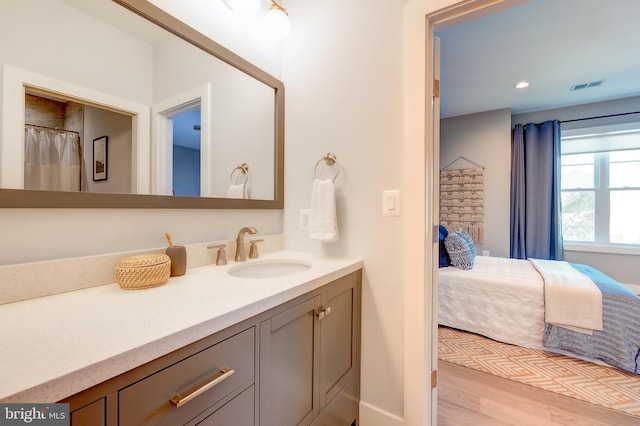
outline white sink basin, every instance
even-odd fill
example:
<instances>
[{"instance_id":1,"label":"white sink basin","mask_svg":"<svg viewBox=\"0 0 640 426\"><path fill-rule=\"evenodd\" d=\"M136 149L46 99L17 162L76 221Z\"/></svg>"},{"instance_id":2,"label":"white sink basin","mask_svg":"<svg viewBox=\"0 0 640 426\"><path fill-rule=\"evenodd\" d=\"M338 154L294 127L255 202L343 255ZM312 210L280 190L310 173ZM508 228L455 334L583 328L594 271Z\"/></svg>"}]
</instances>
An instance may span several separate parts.
<instances>
[{"instance_id":1,"label":"white sink basin","mask_svg":"<svg viewBox=\"0 0 640 426\"><path fill-rule=\"evenodd\" d=\"M249 278L269 278L285 276L305 271L311 268L311 264L305 261L289 259L266 259L264 260L249 260L244 263L231 267L227 272L234 277Z\"/></svg>"}]
</instances>

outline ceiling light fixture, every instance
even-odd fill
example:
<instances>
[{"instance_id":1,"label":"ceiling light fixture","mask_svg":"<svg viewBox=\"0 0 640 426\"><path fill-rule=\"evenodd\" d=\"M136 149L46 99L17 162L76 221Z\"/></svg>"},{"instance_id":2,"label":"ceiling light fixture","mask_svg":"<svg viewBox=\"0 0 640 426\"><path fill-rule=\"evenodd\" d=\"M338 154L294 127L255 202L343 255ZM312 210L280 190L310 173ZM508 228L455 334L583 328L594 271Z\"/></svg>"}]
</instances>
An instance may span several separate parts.
<instances>
[{"instance_id":1,"label":"ceiling light fixture","mask_svg":"<svg viewBox=\"0 0 640 426\"><path fill-rule=\"evenodd\" d=\"M271 39L279 41L288 37L290 30L290 23L287 10L275 0L267 0L269 7L262 20L263 22L262 26L267 36ZM231 10L246 16L257 16L263 8L261 6L262 0L222 0L227 7Z\"/></svg>"},{"instance_id":2,"label":"ceiling light fixture","mask_svg":"<svg viewBox=\"0 0 640 426\"><path fill-rule=\"evenodd\" d=\"M514 87L520 89L528 87L531 84L527 81L519 81Z\"/></svg>"},{"instance_id":3,"label":"ceiling light fixture","mask_svg":"<svg viewBox=\"0 0 640 426\"><path fill-rule=\"evenodd\" d=\"M290 23L288 13L286 9L274 0L271 0L271 4L267 13L264 19L264 23L266 30L271 37L277 40L283 40L289 36L290 28Z\"/></svg>"}]
</instances>

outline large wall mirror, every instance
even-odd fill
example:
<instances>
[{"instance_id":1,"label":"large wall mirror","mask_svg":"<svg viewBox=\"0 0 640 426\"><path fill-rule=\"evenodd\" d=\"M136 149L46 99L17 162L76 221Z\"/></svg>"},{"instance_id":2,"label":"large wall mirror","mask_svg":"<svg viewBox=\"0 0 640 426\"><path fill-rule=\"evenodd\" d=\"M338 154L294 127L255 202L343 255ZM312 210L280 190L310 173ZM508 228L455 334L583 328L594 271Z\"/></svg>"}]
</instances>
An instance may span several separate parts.
<instances>
[{"instance_id":1,"label":"large wall mirror","mask_svg":"<svg viewBox=\"0 0 640 426\"><path fill-rule=\"evenodd\" d=\"M195 208L282 208L284 187L284 86L278 80L145 0L22 0L3 7L0 16L1 111L0 132L0 207Z\"/></svg>"}]
</instances>

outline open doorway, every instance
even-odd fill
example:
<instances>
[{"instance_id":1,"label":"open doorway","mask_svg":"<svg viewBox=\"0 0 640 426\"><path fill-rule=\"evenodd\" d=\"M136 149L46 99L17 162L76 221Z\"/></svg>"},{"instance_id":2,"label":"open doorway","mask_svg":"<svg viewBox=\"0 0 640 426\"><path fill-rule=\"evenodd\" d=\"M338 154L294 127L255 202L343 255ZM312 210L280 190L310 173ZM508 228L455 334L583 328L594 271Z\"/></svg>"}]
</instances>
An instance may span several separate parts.
<instances>
[{"instance_id":1,"label":"open doorway","mask_svg":"<svg viewBox=\"0 0 640 426\"><path fill-rule=\"evenodd\" d=\"M209 161L212 149L210 131L210 112L211 86L207 84L192 89L169 99L154 104L152 114L152 137L154 141L152 149L152 190L154 194L184 196L210 196L210 167L206 167Z\"/></svg>"},{"instance_id":2,"label":"open doorway","mask_svg":"<svg viewBox=\"0 0 640 426\"><path fill-rule=\"evenodd\" d=\"M202 164L207 145L203 142L203 134L209 126L203 126L203 105L201 97L187 99L181 98L167 101L155 107L157 111L153 115L155 144L152 157L154 165L153 174L154 191L158 194L165 195L190 196L200 196L203 192L203 172Z\"/></svg>"},{"instance_id":3,"label":"open doorway","mask_svg":"<svg viewBox=\"0 0 640 426\"><path fill-rule=\"evenodd\" d=\"M35 124L40 127L63 128L83 136L86 146L82 153L87 155L86 163L90 173L93 165L93 139L108 137L111 149L107 170L111 172L93 181L91 172L83 185L81 176L77 178L75 187L69 190L74 192L80 189L95 192L145 194L149 192L149 111L143 105L62 81L35 74L25 70L5 65L3 69L3 80L2 103L13 107L2 109L3 141L1 148L3 161L1 178L3 188L25 189L25 124ZM39 112L45 104L48 112L44 114ZM69 110L84 111L77 114L65 110L69 105ZM49 120L53 116L57 116L56 120Z\"/></svg>"},{"instance_id":4,"label":"open doorway","mask_svg":"<svg viewBox=\"0 0 640 426\"><path fill-rule=\"evenodd\" d=\"M113 193L129 194L132 190L132 164L133 152L132 117L128 114L94 105L61 95L26 87L24 105L25 140L24 189ZM98 157L95 140L104 141L102 167L103 177L95 178L96 167L92 166Z\"/></svg>"},{"instance_id":5,"label":"open doorway","mask_svg":"<svg viewBox=\"0 0 640 426\"><path fill-rule=\"evenodd\" d=\"M173 168L173 195L184 196L201 196L200 186L201 166L201 107L198 105L191 108L180 112L169 117L173 122L172 160Z\"/></svg>"},{"instance_id":6,"label":"open doorway","mask_svg":"<svg viewBox=\"0 0 640 426\"><path fill-rule=\"evenodd\" d=\"M440 97L447 94L440 92L440 54L441 44L438 40L437 33L442 29L468 22L483 16L494 13L520 3L520 0L505 1L497 5L493 2L485 0L478 0L447 8L427 16L427 50L426 79L427 97L426 144L427 150L431 150L432 166L430 173L430 178L433 183L431 195L429 201L431 211L426 215L432 219L432 223L427 223L427 227L432 229L439 224L440 136ZM431 245L432 269L425 274L430 275L427 281L431 281L430 296L425 299L430 301L430 305L425 306L425 313L431 317L431 323L427 338L430 339L432 369L436 369L438 364L438 266L438 240ZM432 373L431 412L431 423L436 425L438 417L438 396L437 387L433 387L435 381ZM439 82L431 85L431 80Z\"/></svg>"},{"instance_id":7,"label":"open doorway","mask_svg":"<svg viewBox=\"0 0 640 426\"><path fill-rule=\"evenodd\" d=\"M503 109L504 114L497 113L490 115L484 113L488 111L497 111L497 109L475 110L471 110L464 113L470 115L476 115L477 120L476 125L480 119L479 115L482 114L481 120L485 124L498 116L507 124L502 127L507 129L506 142L502 145L505 152L495 149L487 149L487 146L479 147L474 150L455 154L456 156L463 155L483 165L491 165L492 169L491 172L495 172L495 168L500 168L504 176L509 179L510 166L508 156L505 162L503 154L510 150L510 135L512 115L524 114L526 110L518 111L517 107L512 106L508 101L504 101L503 105L498 107ZM455 10L454 14L450 9L447 14L433 15L429 21L432 26L428 32L429 36L440 35L439 30L442 28L449 28L460 23L469 23L480 17L486 17L495 15L490 8L483 8L482 11L478 11L478 6L483 7L487 2L478 1L473 3L473 7L470 5ZM507 234L506 238L502 236L494 241L505 241L504 246L500 246L493 242L486 247L487 252L491 251L491 256L508 257L508 194L500 199L506 212L502 217L506 217L506 221L507 225L503 232ZM579 44L576 44L576 49L559 49L556 45L553 50L559 50L566 56L566 60L558 63L563 63L562 69L569 68L570 63L577 62L577 60L570 60L570 55L578 51ZM562 14L566 31L572 35L577 31L573 25L574 15L568 18L566 14ZM433 283L434 291L432 308L437 311L437 295L438 269L433 269ZM597 27L597 31L601 30L607 20L604 16L612 11L616 7L611 8L607 7L597 11L601 15L599 19L600 23ZM589 56L600 57L604 53L596 48L597 44L591 43L582 43L590 47L590 54L578 56ZM562 107L567 107L567 104L557 103L547 103L538 107L537 111ZM574 95L576 98L576 105L592 102L583 97L587 95L587 90ZM518 51L522 54L535 50L532 45L522 43ZM472 106L474 94L467 90L467 99L466 106ZM515 37L511 31L502 31L501 36L504 39L510 39ZM494 62L496 68L502 67L504 68L512 64L506 60L502 62ZM510 8L517 5L522 2L513 1L503 6L509 6L509 13L514 10L521 8ZM440 155L434 155L436 161L448 165L449 159L445 159ZM581 25L589 28L589 31L593 32L593 26L588 25L589 20L583 18ZM436 175L440 168L440 163L433 170L433 178L436 182L438 178ZM551 75L553 70L557 67L544 67L544 73ZM608 46L616 45L621 52L626 50L619 47L623 44L609 41ZM480 74L479 69L473 69L474 76L469 75L469 79L475 78L476 74ZM569 92L570 84L563 83L563 91ZM519 117L514 117L516 123L525 123L534 120L524 121L519 121ZM496 49L506 49L505 44L501 42ZM433 343L433 352L437 351L437 339L433 339L436 343ZM505 83L513 87L516 81L505 81ZM539 2L535 0L527 3L529 7ZM434 150L440 141L434 137ZM461 60L459 66L467 71L472 68L461 65ZM442 90L442 98L446 100L447 92ZM461 128L460 122L456 122L456 131ZM443 54L447 47L447 43L442 44ZM615 96L624 97L624 95L610 95L610 99L615 99ZM607 84L606 80L598 90L602 90ZM497 215L494 209L491 215L486 216L497 217ZM551 96L546 95L544 100L548 102ZM453 114L446 118L457 118L457 115ZM527 23L523 21L516 21L525 26ZM491 231L490 236L496 236L495 232ZM567 34L563 33L565 39L570 36ZM622 25L622 20L618 20L618 25ZM550 28L545 27L544 31L550 31ZM595 69L583 66L582 69ZM625 35L629 36L630 32L625 31ZM632 96L635 94L631 93L625 96ZM611 61L600 60L602 63ZM483 153L490 157L483 157ZM504 189L499 189L504 194ZM615 33L615 31L609 31L609 33ZM491 186L493 190L497 186ZM611 84L615 83L612 78ZM461 50L458 54L463 54ZM576 82L580 82L578 77ZM489 82L484 85L489 86ZM494 97L499 97L494 93ZM437 205L436 199L434 204ZM473 128L477 129L477 125ZM436 213L434 217L438 217ZM568 2L562 4L568 4Z\"/></svg>"}]
</instances>

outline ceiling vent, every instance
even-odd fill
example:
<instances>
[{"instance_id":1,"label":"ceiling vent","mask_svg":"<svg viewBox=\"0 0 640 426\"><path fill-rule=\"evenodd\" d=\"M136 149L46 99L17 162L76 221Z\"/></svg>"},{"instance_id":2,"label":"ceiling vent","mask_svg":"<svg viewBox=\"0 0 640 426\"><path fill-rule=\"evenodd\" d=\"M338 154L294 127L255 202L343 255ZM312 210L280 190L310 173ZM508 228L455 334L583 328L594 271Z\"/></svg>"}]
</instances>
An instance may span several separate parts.
<instances>
[{"instance_id":1,"label":"ceiling vent","mask_svg":"<svg viewBox=\"0 0 640 426\"><path fill-rule=\"evenodd\" d=\"M598 87L604 83L604 80L598 80L600 81L596 81L585 83L573 85L570 90L571 91L581 90L594 87Z\"/></svg>"}]
</instances>

